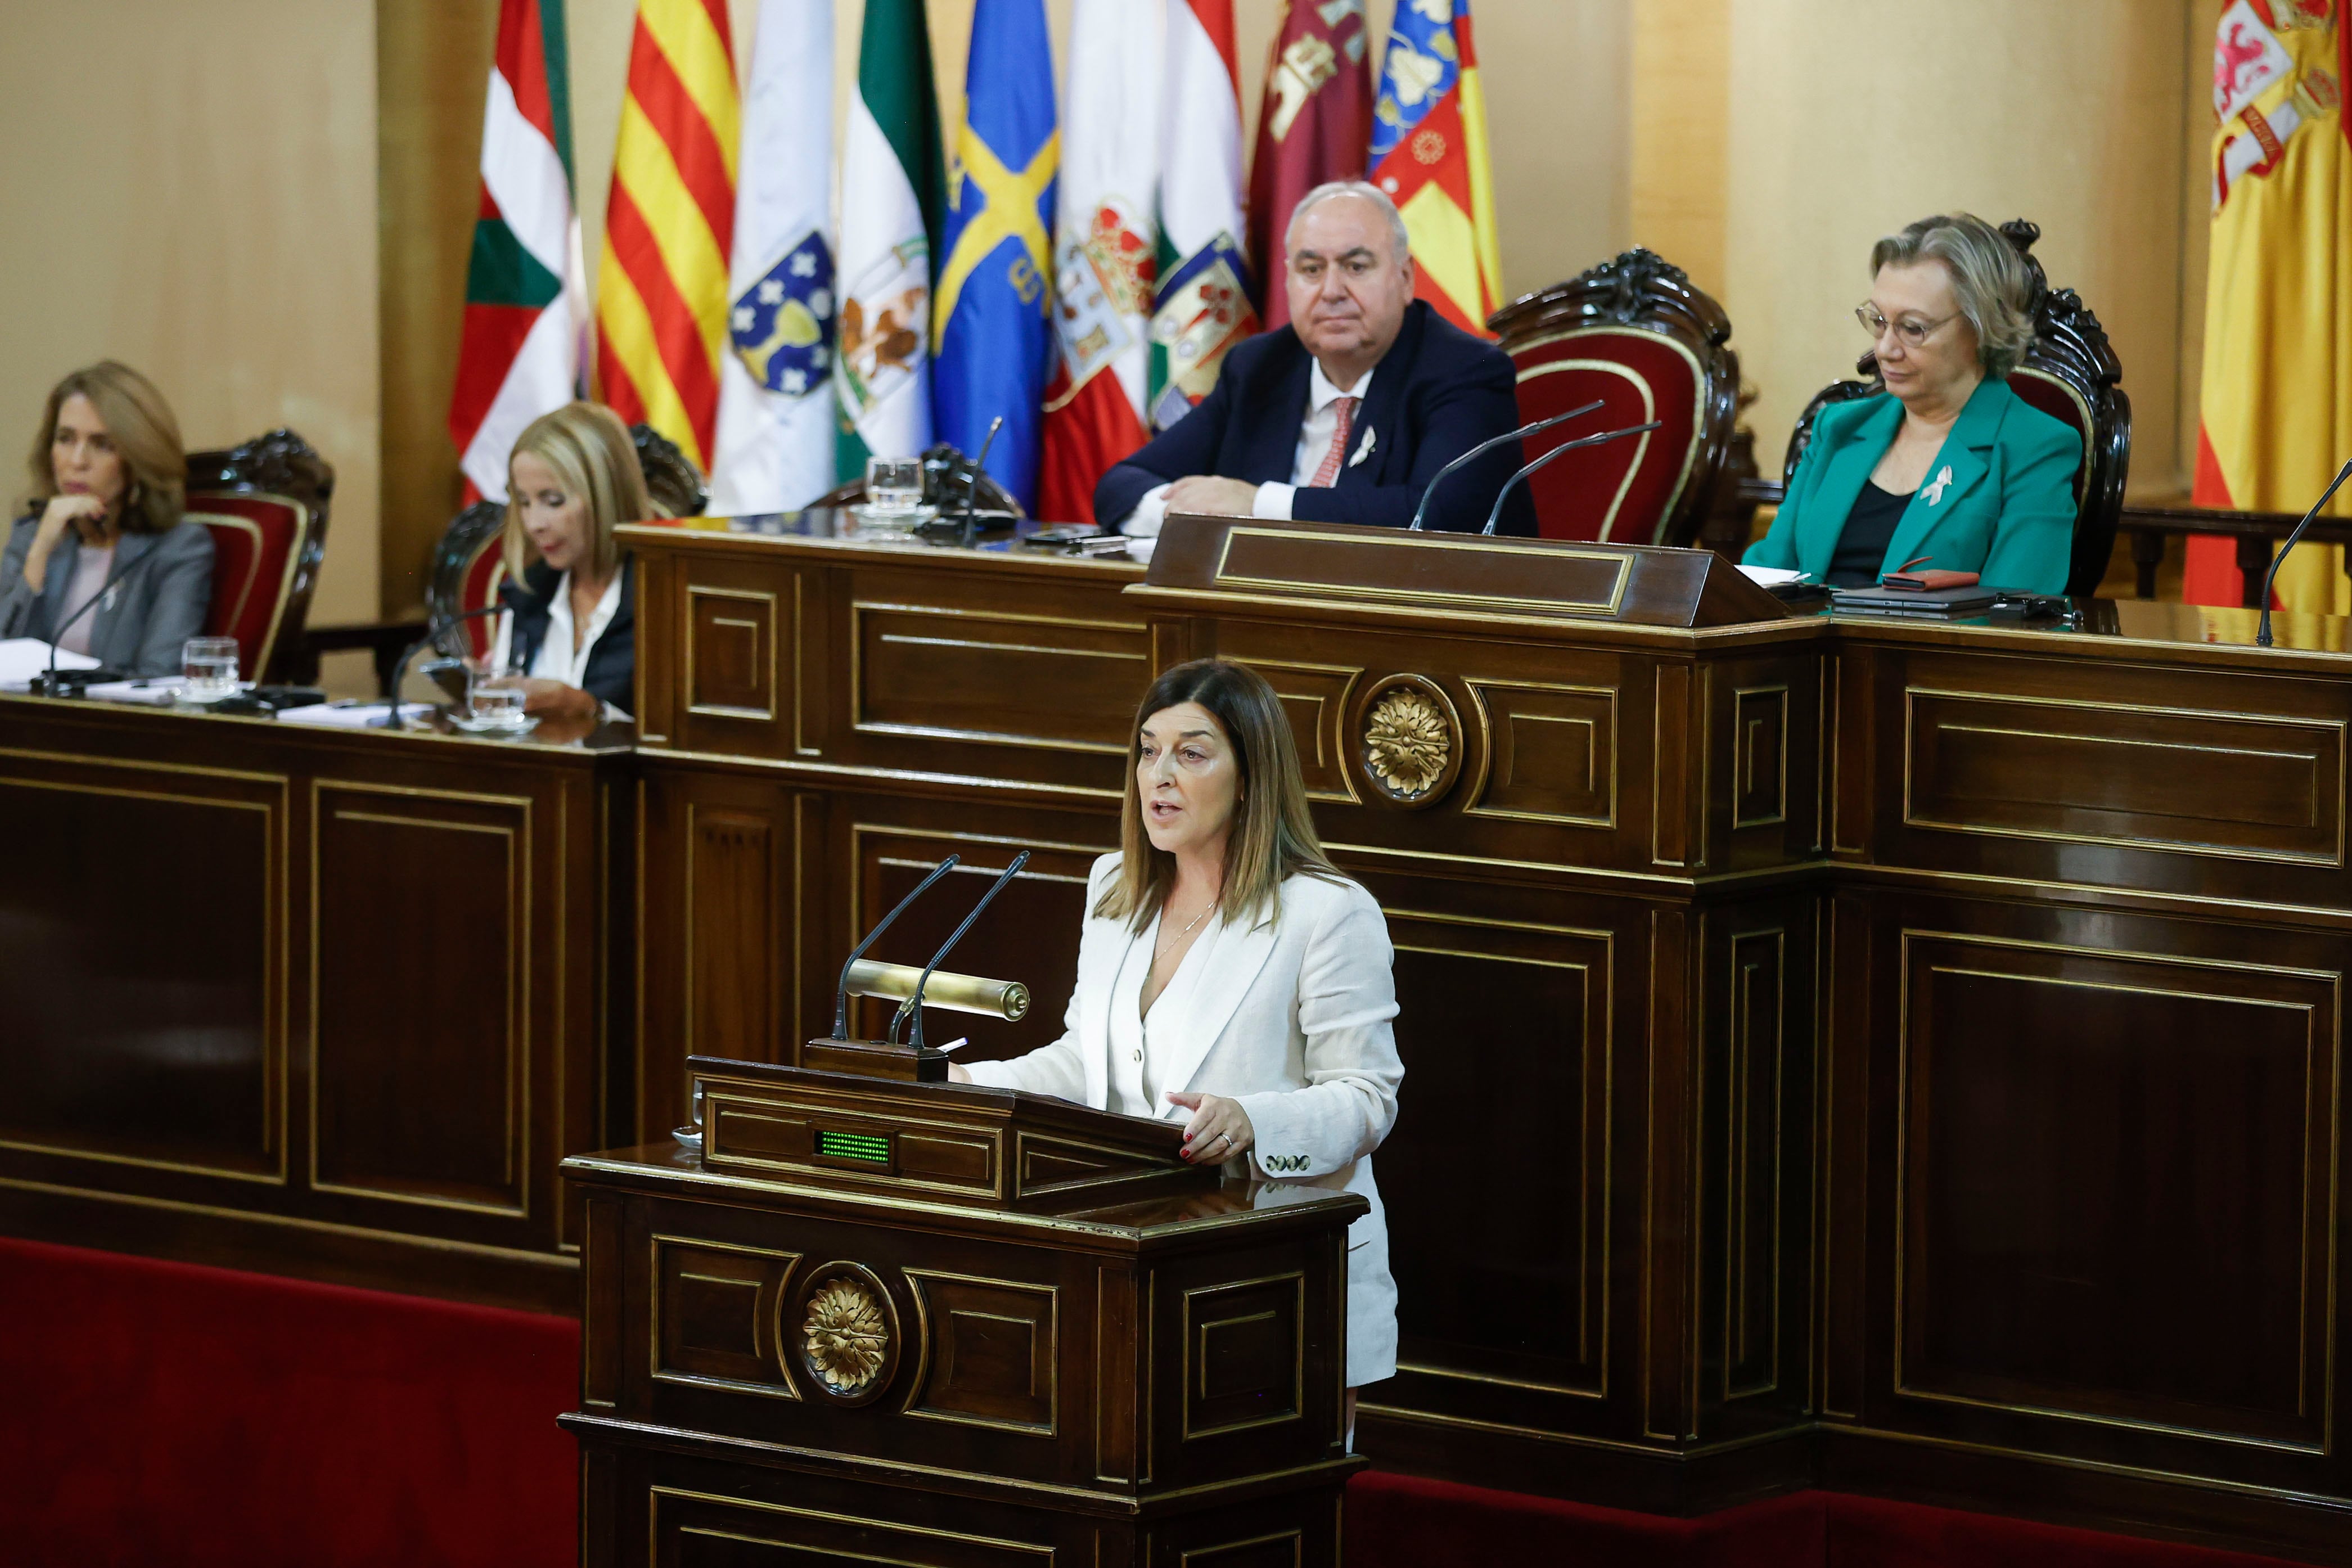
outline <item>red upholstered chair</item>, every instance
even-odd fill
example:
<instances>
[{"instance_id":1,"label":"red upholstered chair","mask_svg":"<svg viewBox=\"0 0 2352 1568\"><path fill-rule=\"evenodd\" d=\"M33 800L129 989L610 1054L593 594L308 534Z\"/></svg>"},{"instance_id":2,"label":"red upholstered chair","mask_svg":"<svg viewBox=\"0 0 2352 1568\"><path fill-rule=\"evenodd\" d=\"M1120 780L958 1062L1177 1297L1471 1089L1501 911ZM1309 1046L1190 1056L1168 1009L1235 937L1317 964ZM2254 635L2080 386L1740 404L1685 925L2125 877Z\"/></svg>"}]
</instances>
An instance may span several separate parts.
<instances>
[{"instance_id":1,"label":"red upholstered chair","mask_svg":"<svg viewBox=\"0 0 2352 1568\"><path fill-rule=\"evenodd\" d=\"M2093 595L2105 575L2121 515L2130 458L2131 415L2129 398L2120 386L2121 365L2097 318L2073 289L2050 289L2042 264L2031 252L2042 233L2037 225L2021 218L2000 225L2000 231L2020 252L2031 278L2034 334L2023 361L2009 378L2011 389L2027 404L2074 427L2084 439L2084 460L2075 476L2077 516L2067 591L2075 595ZM1792 473L1810 441L1814 415L1825 405L1884 391L1873 353L1857 360L1858 379L1836 382L1811 399L1798 421L1784 460L1783 478Z\"/></svg>"},{"instance_id":2,"label":"red upholstered chair","mask_svg":"<svg viewBox=\"0 0 2352 1568\"><path fill-rule=\"evenodd\" d=\"M1543 538L1688 546L1696 539L1732 439L1738 384L1738 355L1726 345L1732 328L1722 308L1657 254L1637 247L1570 280L1519 300L1493 315L1488 323L1517 366L1517 397L1523 422L1529 423L1601 399L1601 410L1524 443L1527 462L1575 437L1658 419L1661 429L1559 458L1528 479Z\"/></svg>"},{"instance_id":3,"label":"red upholstered chair","mask_svg":"<svg viewBox=\"0 0 2352 1568\"><path fill-rule=\"evenodd\" d=\"M235 637L240 644L240 671L246 679L265 679L302 641L302 626L324 549L334 469L297 435L282 428L226 451L204 451L189 456L185 521L207 527L215 549L211 606L205 624L207 635Z\"/></svg>"},{"instance_id":4,"label":"red upholstered chair","mask_svg":"<svg viewBox=\"0 0 2352 1568\"><path fill-rule=\"evenodd\" d=\"M428 580L427 606L436 623L493 604L507 577L502 548L504 503L482 501L464 509L454 521L436 547ZM704 478L676 445L642 424L631 427L639 460L656 514L665 517L700 515L708 506L709 494ZM495 640L497 617L485 617L443 634L473 657L487 658ZM443 652L455 653L460 649L445 646Z\"/></svg>"}]
</instances>

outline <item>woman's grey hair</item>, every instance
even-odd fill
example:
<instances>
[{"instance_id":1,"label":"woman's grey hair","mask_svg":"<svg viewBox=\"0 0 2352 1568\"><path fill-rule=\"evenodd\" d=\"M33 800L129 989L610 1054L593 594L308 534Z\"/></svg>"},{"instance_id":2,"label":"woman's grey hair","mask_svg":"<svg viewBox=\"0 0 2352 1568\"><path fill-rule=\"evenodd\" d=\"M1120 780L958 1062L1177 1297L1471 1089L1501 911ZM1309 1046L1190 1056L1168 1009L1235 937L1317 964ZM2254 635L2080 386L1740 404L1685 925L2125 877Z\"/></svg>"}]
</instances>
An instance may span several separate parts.
<instances>
[{"instance_id":1,"label":"woman's grey hair","mask_svg":"<svg viewBox=\"0 0 2352 1568\"><path fill-rule=\"evenodd\" d=\"M1980 364L1988 378L2005 378L2021 361L2032 337L2032 282L2021 255L1997 228L1974 215L1961 213L1927 217L1911 224L1898 234L1881 238L1872 249L1871 268L1874 279L1885 267L1933 259L1942 263L1950 277L1960 310L1978 335Z\"/></svg>"},{"instance_id":2,"label":"woman's grey hair","mask_svg":"<svg viewBox=\"0 0 2352 1568\"><path fill-rule=\"evenodd\" d=\"M1326 201L1343 196L1360 197L1374 205L1385 217L1391 237L1394 258L1400 265L1411 264L1411 235L1393 200L1381 188L1363 180L1328 182L1309 190L1294 206L1285 236L1286 256L1299 222L1309 210Z\"/></svg>"}]
</instances>

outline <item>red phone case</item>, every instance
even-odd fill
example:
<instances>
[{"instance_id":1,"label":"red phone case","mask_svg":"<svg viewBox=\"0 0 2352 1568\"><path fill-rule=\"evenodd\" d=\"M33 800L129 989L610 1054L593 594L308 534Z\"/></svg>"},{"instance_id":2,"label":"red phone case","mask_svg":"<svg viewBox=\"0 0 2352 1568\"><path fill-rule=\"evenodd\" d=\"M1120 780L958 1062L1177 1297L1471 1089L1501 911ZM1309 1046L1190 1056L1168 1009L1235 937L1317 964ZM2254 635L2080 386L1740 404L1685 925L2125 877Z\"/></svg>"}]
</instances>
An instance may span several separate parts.
<instances>
[{"instance_id":1,"label":"red phone case","mask_svg":"<svg viewBox=\"0 0 2352 1568\"><path fill-rule=\"evenodd\" d=\"M1929 569L1917 572L1886 573L1881 579L1882 588L1931 591L1976 585L1979 579L1978 573Z\"/></svg>"}]
</instances>

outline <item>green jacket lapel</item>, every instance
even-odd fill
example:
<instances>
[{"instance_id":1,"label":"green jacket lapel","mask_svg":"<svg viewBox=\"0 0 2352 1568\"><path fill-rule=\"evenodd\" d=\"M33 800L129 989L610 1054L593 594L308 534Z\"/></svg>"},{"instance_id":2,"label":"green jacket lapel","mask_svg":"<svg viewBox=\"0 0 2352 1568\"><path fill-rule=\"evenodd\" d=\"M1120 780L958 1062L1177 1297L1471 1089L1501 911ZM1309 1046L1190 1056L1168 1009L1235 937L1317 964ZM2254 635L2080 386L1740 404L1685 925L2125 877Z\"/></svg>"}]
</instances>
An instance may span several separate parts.
<instances>
[{"instance_id":1,"label":"green jacket lapel","mask_svg":"<svg viewBox=\"0 0 2352 1568\"><path fill-rule=\"evenodd\" d=\"M1799 568L1816 580L1824 580L1847 519L1869 476L1891 443L1904 416L1901 404L1890 396L1844 434L1832 450L1820 454L1824 465L1818 483L1801 515L1797 549Z\"/></svg>"},{"instance_id":2,"label":"green jacket lapel","mask_svg":"<svg viewBox=\"0 0 2352 1568\"><path fill-rule=\"evenodd\" d=\"M1949 569L1933 558L1933 533L1942 520L1956 514L1960 505L1987 475L1990 466L1985 455L1996 443L2002 418L2013 395L2001 381L1988 378L1979 384L1931 463L1925 480L1909 503L1893 538L1886 559L1888 569L1895 570L1925 554L1925 569Z\"/></svg>"}]
</instances>

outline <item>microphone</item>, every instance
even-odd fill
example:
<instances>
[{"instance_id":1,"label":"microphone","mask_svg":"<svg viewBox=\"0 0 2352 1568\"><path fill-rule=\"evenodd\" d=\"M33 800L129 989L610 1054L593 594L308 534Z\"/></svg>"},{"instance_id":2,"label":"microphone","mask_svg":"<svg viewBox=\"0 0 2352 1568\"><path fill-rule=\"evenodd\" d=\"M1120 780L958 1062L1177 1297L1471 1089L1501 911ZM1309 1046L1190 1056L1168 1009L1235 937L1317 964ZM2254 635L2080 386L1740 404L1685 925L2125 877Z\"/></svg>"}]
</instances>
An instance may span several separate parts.
<instances>
[{"instance_id":1,"label":"microphone","mask_svg":"<svg viewBox=\"0 0 2352 1568\"><path fill-rule=\"evenodd\" d=\"M2297 524L2275 555L2264 578L2261 599L2261 613L2256 639L2257 646L2273 647L2273 636L2271 624L2272 587L2280 568L2321 510L2352 474L2352 462L2347 462L2338 472L2319 500Z\"/></svg>"},{"instance_id":2,"label":"microphone","mask_svg":"<svg viewBox=\"0 0 2352 1568\"><path fill-rule=\"evenodd\" d=\"M58 696L58 688L57 664L58 645L65 632L105 601L118 585L154 557L152 548L111 574L100 589L53 629L49 638L50 647L47 672L42 682L43 695Z\"/></svg>"},{"instance_id":3,"label":"microphone","mask_svg":"<svg viewBox=\"0 0 2352 1568\"><path fill-rule=\"evenodd\" d=\"M416 654L437 644L439 637L453 627L468 621L501 613L508 607L502 603L495 603L429 624L426 636L404 650L394 667L388 690L389 700L388 712L379 728L400 729L400 692L410 662Z\"/></svg>"},{"instance_id":4,"label":"microphone","mask_svg":"<svg viewBox=\"0 0 2352 1568\"><path fill-rule=\"evenodd\" d=\"M885 1037L895 1043L902 1021L912 1016L911 1045L919 1050L924 1047L921 1010L925 989L940 962L974 923L995 897L1020 873L1031 857L1025 849L1009 864L968 915L934 954L910 994L892 1020Z\"/></svg>"},{"instance_id":5,"label":"microphone","mask_svg":"<svg viewBox=\"0 0 2352 1568\"><path fill-rule=\"evenodd\" d=\"M1425 513L1432 495L1443 479L1472 460L1502 444L1544 431L1602 407L1604 401L1597 399L1576 409L1527 425L1480 443L1446 465L1429 482L1408 528L1409 531L1423 531Z\"/></svg>"},{"instance_id":6,"label":"microphone","mask_svg":"<svg viewBox=\"0 0 2352 1568\"><path fill-rule=\"evenodd\" d=\"M973 458L968 479L966 505L963 511L962 525L959 543L964 547L970 547L975 524L974 516L978 479L984 470L985 459L1005 421L1001 414L993 420L977 457Z\"/></svg>"},{"instance_id":7,"label":"microphone","mask_svg":"<svg viewBox=\"0 0 2352 1568\"><path fill-rule=\"evenodd\" d=\"M960 854L950 854L940 863L874 927L851 952L845 963L836 992L835 1026L832 1039L846 1040L846 1005L851 969L877 938L924 892L951 870L960 861Z\"/></svg>"},{"instance_id":8,"label":"microphone","mask_svg":"<svg viewBox=\"0 0 2352 1568\"><path fill-rule=\"evenodd\" d=\"M1658 429L1664 422L1654 420L1644 424L1594 435L1562 444L1523 468L1509 479L1498 494L1481 534L1490 536L1495 533L1504 502L1513 488L1539 469L1565 453L1608 443L1622 437Z\"/></svg>"}]
</instances>

